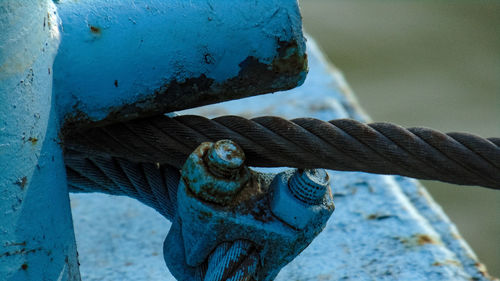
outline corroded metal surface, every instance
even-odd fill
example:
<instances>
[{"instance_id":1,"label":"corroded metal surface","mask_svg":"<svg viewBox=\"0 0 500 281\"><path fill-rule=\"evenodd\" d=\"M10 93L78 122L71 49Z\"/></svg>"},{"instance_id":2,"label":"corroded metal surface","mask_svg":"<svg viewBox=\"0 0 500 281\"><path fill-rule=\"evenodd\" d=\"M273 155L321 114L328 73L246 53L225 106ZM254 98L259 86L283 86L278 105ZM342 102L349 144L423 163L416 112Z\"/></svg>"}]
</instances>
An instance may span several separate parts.
<instances>
[{"instance_id":1,"label":"corroded metal surface","mask_svg":"<svg viewBox=\"0 0 500 281\"><path fill-rule=\"evenodd\" d=\"M182 170L182 176L177 193L177 214L164 244L164 257L169 269L178 280L195 280L198 273L213 252L224 242L236 243L241 240L248 241L255 245L257 255L260 261L255 275L256 280L269 281L274 279L281 269L298 255L322 230L334 210L332 194L329 188L328 176L324 170L301 172L303 171L289 170L276 175L259 173L254 171L250 172L242 161L234 161L241 164L237 167L244 174L234 177L218 178L207 169L207 162L201 162L212 149L227 141L222 140L215 143L203 143L191 154ZM289 185L290 178L305 175L324 175L319 179L323 192L317 202L305 203L290 192L292 185L297 190L308 184L304 182L298 183L294 181ZM237 148L235 160L244 159L243 153ZM231 272L231 265L226 271ZM223 266L219 270L224 271Z\"/></svg>"},{"instance_id":2,"label":"corroded metal surface","mask_svg":"<svg viewBox=\"0 0 500 281\"><path fill-rule=\"evenodd\" d=\"M487 280L487 273L450 221L428 194L416 181L400 177L373 175L359 173L330 171L329 176L333 183L334 196L337 209L323 232L293 261L281 271L276 280L395 280ZM169 224L152 211L126 198L112 198L101 195L72 195L77 241L80 247L81 271L85 280L109 280L124 279L145 280L174 280L165 269L160 249ZM219 115L238 114L248 117L267 115L279 115L289 119L306 116L327 120L346 117L362 120L367 119L357 107L339 71L331 72L313 42L309 41L308 48L310 63L310 73L303 86L287 92L250 98L246 100L229 102L182 112L214 117ZM148 232L148 240L141 239Z\"/></svg>"},{"instance_id":3,"label":"corroded metal surface","mask_svg":"<svg viewBox=\"0 0 500 281\"><path fill-rule=\"evenodd\" d=\"M229 204L240 191L250 178L250 172L247 167L243 165L244 157L242 150L238 148L231 152L233 162L238 165L228 172L227 168L224 175L221 169L215 167L221 167L220 158L218 162L210 158L222 141L214 143L203 143L196 149L191 154L186 161L183 167L182 178L184 182L189 183L189 191L206 201L225 205Z\"/></svg>"},{"instance_id":4,"label":"corroded metal surface","mask_svg":"<svg viewBox=\"0 0 500 281\"><path fill-rule=\"evenodd\" d=\"M107 1L102 0L82 1L61 0L57 5L62 28L62 42L54 66L54 88L58 98L59 113L67 129L98 123L110 123L239 98L294 88L303 82L307 71L307 61L300 14L296 0L244 1L214 1L196 0L187 2L182 0L156 1L141 0L130 3L120 0Z\"/></svg>"}]
</instances>

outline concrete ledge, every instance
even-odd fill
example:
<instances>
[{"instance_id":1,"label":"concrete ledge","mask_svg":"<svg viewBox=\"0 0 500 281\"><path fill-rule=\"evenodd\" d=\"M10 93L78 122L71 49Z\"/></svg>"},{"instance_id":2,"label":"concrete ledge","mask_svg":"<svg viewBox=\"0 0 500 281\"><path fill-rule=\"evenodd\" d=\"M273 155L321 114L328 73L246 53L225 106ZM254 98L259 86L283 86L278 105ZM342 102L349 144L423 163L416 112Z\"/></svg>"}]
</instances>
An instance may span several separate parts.
<instances>
[{"instance_id":1,"label":"concrete ledge","mask_svg":"<svg viewBox=\"0 0 500 281\"><path fill-rule=\"evenodd\" d=\"M487 280L485 269L441 209L417 181L401 177L374 175L363 173L330 171L336 209L326 228L307 249L278 274L277 280ZM164 264L161 252L163 240L171 224L150 209L131 199L97 194L71 194L74 222L83 280L173 280ZM181 112L213 117L226 114L236 114L248 117L266 115L278 115L288 118L309 116L325 120L347 117L362 120L368 119L356 105L349 88L338 71L330 67L313 41L309 39L308 46L310 72L303 86L290 91L233 101Z\"/></svg>"}]
</instances>

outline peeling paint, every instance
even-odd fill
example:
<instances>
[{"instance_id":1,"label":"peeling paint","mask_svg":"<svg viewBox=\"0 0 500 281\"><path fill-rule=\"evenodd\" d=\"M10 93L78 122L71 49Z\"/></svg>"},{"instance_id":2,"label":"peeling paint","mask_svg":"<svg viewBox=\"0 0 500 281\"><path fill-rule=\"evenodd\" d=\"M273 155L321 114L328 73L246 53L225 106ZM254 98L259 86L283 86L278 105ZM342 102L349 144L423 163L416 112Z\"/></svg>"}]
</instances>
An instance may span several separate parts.
<instances>
[{"instance_id":1,"label":"peeling paint","mask_svg":"<svg viewBox=\"0 0 500 281\"><path fill-rule=\"evenodd\" d=\"M102 30L100 30L102 29L96 26L90 25L89 26L90 32L96 35L100 35Z\"/></svg>"},{"instance_id":2,"label":"peeling paint","mask_svg":"<svg viewBox=\"0 0 500 281\"><path fill-rule=\"evenodd\" d=\"M442 245L442 243L439 239L439 238L426 234L415 234L409 237L395 237L395 239L399 240L402 244L409 248L411 248L428 245Z\"/></svg>"},{"instance_id":3,"label":"peeling paint","mask_svg":"<svg viewBox=\"0 0 500 281\"><path fill-rule=\"evenodd\" d=\"M26 186L28 182L27 178L28 177L24 176L22 178L15 182L15 184L19 186L22 189L24 189Z\"/></svg>"},{"instance_id":4,"label":"peeling paint","mask_svg":"<svg viewBox=\"0 0 500 281\"><path fill-rule=\"evenodd\" d=\"M165 84L154 91L153 95L146 95L142 98L137 99L134 103L115 106L108 109L108 115L101 120L91 119L82 108L77 107L64 118L62 130L65 134L73 130L111 124L116 122L146 117L189 108L245 97L249 95L256 95L285 90L298 86L302 83L308 70L307 63L307 55L299 52L297 41L287 42L279 41L279 56L273 60L271 64L262 63L257 58L250 56L240 63L240 71L237 76L222 83L219 83L203 74L194 78L188 78L181 82L175 80ZM114 85L118 88L118 81L115 79Z\"/></svg>"},{"instance_id":5,"label":"peeling paint","mask_svg":"<svg viewBox=\"0 0 500 281\"><path fill-rule=\"evenodd\" d=\"M417 237L417 241L418 245L433 244L439 244L439 242L437 241L432 237L428 235L424 234L420 234L415 237Z\"/></svg>"},{"instance_id":6,"label":"peeling paint","mask_svg":"<svg viewBox=\"0 0 500 281\"><path fill-rule=\"evenodd\" d=\"M30 141L32 145L36 145L38 141L38 138L34 137L29 137L28 139L29 143Z\"/></svg>"},{"instance_id":7,"label":"peeling paint","mask_svg":"<svg viewBox=\"0 0 500 281\"><path fill-rule=\"evenodd\" d=\"M60 119L66 129L95 126L160 114L222 101L290 89L301 84L307 72L307 61L300 14L297 0L235 1L228 5L223 1L196 1L186 6L183 1L156 1L136 0L132 8L118 0L62 1L57 4L64 31L61 46L54 64L54 90L56 94Z\"/></svg>"}]
</instances>

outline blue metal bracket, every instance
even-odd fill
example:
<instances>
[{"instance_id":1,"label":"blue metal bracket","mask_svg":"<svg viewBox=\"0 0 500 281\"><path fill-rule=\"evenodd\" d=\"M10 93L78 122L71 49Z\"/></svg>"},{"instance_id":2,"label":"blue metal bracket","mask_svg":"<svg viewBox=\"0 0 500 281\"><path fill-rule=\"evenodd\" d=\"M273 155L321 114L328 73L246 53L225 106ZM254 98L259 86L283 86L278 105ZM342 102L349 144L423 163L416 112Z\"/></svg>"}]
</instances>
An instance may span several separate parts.
<instances>
[{"instance_id":1,"label":"blue metal bracket","mask_svg":"<svg viewBox=\"0 0 500 281\"><path fill-rule=\"evenodd\" d=\"M333 200L327 173L323 169L302 171L291 170L277 174L264 174L249 170L244 164L244 154L237 145L229 141L220 141L214 144L204 142L190 155L184 166L177 194L178 206L177 216L164 243L164 254L168 267L178 280L194 280L199 266L208 259L209 254L221 243L242 240L250 241L256 245L260 259L257 280L273 280L282 268L302 252L323 229L334 209ZM218 150L222 157L210 157ZM215 174L213 166L218 167ZM227 166L233 166L230 171ZM220 175L222 169L225 173Z\"/></svg>"}]
</instances>

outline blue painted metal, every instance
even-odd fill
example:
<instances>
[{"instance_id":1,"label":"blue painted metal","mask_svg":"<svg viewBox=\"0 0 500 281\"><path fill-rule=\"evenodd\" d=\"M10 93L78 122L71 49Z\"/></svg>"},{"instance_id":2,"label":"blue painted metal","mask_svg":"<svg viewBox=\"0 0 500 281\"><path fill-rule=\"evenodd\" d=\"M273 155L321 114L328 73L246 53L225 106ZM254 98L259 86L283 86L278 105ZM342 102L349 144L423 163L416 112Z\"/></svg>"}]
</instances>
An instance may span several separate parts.
<instances>
[{"instance_id":1,"label":"blue painted metal","mask_svg":"<svg viewBox=\"0 0 500 281\"><path fill-rule=\"evenodd\" d=\"M224 1L145 1L101 0L79 1L63 0L17 1L5 0L0 2L0 155L0 214L0 279L15 280L79 280L79 274L64 170L58 138L61 125L100 121L104 119L108 122L132 118L224 100L294 87L304 81L307 70L305 47L297 1L233 1L230 5ZM161 97L167 91L166 97Z\"/></svg>"},{"instance_id":2,"label":"blue painted metal","mask_svg":"<svg viewBox=\"0 0 500 281\"><path fill-rule=\"evenodd\" d=\"M243 165L244 155L234 142L222 140L216 143L203 143L190 155L181 172L182 176L177 193L177 216L164 243L164 256L169 269L178 280L195 280L202 263L208 260L209 255L222 243L240 240L251 241L259 249L260 265L257 273L257 280L273 280L282 268L297 256L323 229L334 209L332 194L328 186L328 176L324 170L309 170L305 172L293 170L286 171L277 175L251 172ZM210 172L211 156L217 150L219 155L230 156L225 158L235 165L236 176L217 177ZM293 188L300 193L310 188L322 190L321 197L310 203L304 202L292 194L288 183L293 177L301 179L292 181ZM222 162L216 161L221 166Z\"/></svg>"},{"instance_id":3,"label":"blue painted metal","mask_svg":"<svg viewBox=\"0 0 500 281\"><path fill-rule=\"evenodd\" d=\"M135 1L111 0L95 0L83 1L61 0L58 4L58 12L62 22L62 42L54 67L54 85L58 98L58 112L70 122L99 121L104 119L113 121L141 117L148 114L158 114L209 103L292 88L302 83L306 76L305 49L300 12L296 0L238 1L176 0L162 1L140 0ZM291 69L302 62L301 71L287 77ZM274 71L279 74L272 78Z\"/></svg>"},{"instance_id":4,"label":"blue painted metal","mask_svg":"<svg viewBox=\"0 0 500 281\"><path fill-rule=\"evenodd\" d=\"M323 232L294 260L282 269L276 281L292 280L489 280L484 269L453 224L418 182L407 178L348 172L328 172L333 186L336 209ZM71 194L77 241L79 248L82 275L85 280L175 280L166 268L160 250L164 238L171 224L151 209L131 199L98 194ZM307 44L310 70L304 85L291 91L255 97L179 112L183 114L199 114L211 117L228 114L235 114L247 117L267 115L278 115L288 118L309 116L325 120L348 117L360 120L367 120L366 115L361 111L340 72L329 65L313 41L309 39ZM263 172L280 172L280 169L258 169Z\"/></svg>"},{"instance_id":5,"label":"blue painted metal","mask_svg":"<svg viewBox=\"0 0 500 281\"><path fill-rule=\"evenodd\" d=\"M52 65L60 39L55 7L52 1L28 1L4 0L0 4L0 199L0 279L16 281L25 280L80 280L77 261L76 247L72 224L62 152L57 139L58 125L52 92Z\"/></svg>"}]
</instances>

